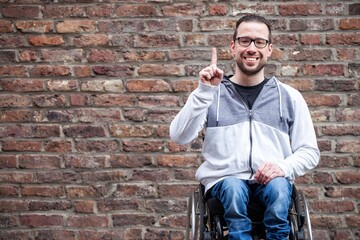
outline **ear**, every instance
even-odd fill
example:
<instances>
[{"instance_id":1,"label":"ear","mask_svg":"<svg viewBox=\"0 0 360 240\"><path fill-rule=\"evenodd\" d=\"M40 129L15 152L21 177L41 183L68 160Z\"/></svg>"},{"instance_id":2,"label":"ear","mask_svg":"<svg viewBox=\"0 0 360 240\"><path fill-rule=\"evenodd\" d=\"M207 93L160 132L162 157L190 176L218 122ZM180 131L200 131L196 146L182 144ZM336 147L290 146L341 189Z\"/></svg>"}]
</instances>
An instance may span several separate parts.
<instances>
[{"instance_id":1,"label":"ear","mask_svg":"<svg viewBox=\"0 0 360 240\"><path fill-rule=\"evenodd\" d=\"M235 55L235 42L233 41L231 41L230 46L231 53L234 59Z\"/></svg>"},{"instance_id":2,"label":"ear","mask_svg":"<svg viewBox=\"0 0 360 240\"><path fill-rule=\"evenodd\" d=\"M270 43L268 46L268 57L270 57L273 51L273 45Z\"/></svg>"}]
</instances>

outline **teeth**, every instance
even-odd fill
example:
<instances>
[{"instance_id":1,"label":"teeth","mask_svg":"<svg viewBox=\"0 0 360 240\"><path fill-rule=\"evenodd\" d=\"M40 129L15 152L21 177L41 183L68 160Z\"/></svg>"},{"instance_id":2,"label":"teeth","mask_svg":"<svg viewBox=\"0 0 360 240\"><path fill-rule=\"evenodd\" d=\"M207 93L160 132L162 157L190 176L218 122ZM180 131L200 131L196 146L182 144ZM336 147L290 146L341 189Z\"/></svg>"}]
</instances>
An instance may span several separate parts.
<instances>
[{"instance_id":1,"label":"teeth","mask_svg":"<svg viewBox=\"0 0 360 240\"><path fill-rule=\"evenodd\" d=\"M256 58L247 58L247 60L252 61L256 61Z\"/></svg>"}]
</instances>

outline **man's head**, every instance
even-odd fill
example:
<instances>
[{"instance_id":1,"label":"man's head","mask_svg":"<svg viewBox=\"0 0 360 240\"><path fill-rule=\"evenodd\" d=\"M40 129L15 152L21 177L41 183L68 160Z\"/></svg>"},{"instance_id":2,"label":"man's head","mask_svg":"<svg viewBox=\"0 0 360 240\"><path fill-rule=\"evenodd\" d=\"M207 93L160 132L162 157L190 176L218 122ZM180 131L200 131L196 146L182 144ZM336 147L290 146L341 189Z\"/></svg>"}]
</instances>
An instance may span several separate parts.
<instances>
[{"instance_id":1,"label":"man's head","mask_svg":"<svg viewBox=\"0 0 360 240\"><path fill-rule=\"evenodd\" d=\"M260 16L254 15L248 15L243 17L237 21L236 27L231 45L231 51L235 61L237 65L237 72L246 76L258 76L259 78L263 78L263 69L266 64L268 59L271 55L272 51L271 36L271 30L269 22L264 18Z\"/></svg>"},{"instance_id":2,"label":"man's head","mask_svg":"<svg viewBox=\"0 0 360 240\"><path fill-rule=\"evenodd\" d=\"M271 31L271 26L267 19L264 18L264 17L257 15L247 15L241 18L237 21L233 37L233 41L236 41L237 35L238 34L237 32L239 25L243 22L253 22L262 23L266 25L269 33L268 38L269 43L271 43L271 36L272 38Z\"/></svg>"}]
</instances>

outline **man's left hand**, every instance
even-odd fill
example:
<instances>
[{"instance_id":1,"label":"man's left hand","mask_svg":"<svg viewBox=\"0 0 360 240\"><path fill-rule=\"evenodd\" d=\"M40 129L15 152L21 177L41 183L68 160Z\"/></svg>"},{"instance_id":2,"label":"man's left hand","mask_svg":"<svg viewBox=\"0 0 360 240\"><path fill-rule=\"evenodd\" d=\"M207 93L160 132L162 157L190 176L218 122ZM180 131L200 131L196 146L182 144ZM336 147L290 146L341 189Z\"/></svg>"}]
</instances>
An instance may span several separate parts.
<instances>
[{"instance_id":1,"label":"man's left hand","mask_svg":"<svg viewBox=\"0 0 360 240\"><path fill-rule=\"evenodd\" d=\"M262 164L256 172L254 176L255 179L258 183L263 184L267 184L273 179L277 177L284 177L285 175L281 168L277 165L275 163L267 162L263 164Z\"/></svg>"}]
</instances>

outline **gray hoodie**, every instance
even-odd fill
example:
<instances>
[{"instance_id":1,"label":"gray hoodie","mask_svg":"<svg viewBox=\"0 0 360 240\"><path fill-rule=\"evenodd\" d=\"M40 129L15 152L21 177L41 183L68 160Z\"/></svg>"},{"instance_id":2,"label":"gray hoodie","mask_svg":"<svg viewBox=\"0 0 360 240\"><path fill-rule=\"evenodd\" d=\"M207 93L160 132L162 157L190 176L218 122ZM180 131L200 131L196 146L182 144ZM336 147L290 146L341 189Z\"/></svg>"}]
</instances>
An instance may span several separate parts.
<instances>
[{"instance_id":1,"label":"gray hoodie","mask_svg":"<svg viewBox=\"0 0 360 240\"><path fill-rule=\"evenodd\" d=\"M269 161L277 164L283 171L287 179L292 182L296 177L304 175L308 171L312 169L318 164L320 153L318 148L312 120L306 103L300 92L286 84L279 82L274 76L265 84L256 99L251 110L246 105L229 79L225 77L219 86L210 86L199 83L199 87L191 93L185 105L170 124L170 136L173 141L180 144L186 144L197 138L199 131L205 127L205 137L203 145L203 155L205 160L196 172L196 177L205 187L205 192L217 182L228 176L232 176L247 180L254 181L253 177L256 171L263 162Z\"/></svg>"}]
</instances>

